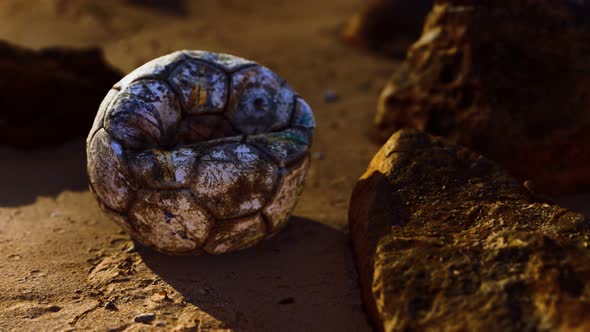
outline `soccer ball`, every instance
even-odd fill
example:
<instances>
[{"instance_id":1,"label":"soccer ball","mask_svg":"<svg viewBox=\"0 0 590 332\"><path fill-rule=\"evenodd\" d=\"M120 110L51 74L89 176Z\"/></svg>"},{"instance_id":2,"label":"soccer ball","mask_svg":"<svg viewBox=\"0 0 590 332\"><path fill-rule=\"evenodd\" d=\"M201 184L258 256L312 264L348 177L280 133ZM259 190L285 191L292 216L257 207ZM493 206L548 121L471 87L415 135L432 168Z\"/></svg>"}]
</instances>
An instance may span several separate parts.
<instances>
[{"instance_id":1,"label":"soccer ball","mask_svg":"<svg viewBox=\"0 0 590 332\"><path fill-rule=\"evenodd\" d=\"M247 248L276 233L285 226L300 194L309 165L309 153L315 121L310 106L277 75L268 69L255 63L235 56L202 51L178 51L151 61L133 71L114 86L101 103L87 141L87 168L91 189L104 211L138 242L163 252L177 254L224 253Z\"/></svg>"}]
</instances>

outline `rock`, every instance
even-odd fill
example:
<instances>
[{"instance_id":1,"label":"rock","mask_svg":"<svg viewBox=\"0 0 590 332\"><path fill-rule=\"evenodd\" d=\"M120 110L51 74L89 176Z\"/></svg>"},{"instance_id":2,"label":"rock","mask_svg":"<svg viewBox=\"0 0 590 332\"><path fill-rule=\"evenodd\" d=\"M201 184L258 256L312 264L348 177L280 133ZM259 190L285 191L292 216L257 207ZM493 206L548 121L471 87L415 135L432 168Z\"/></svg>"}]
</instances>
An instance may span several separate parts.
<instances>
[{"instance_id":1,"label":"rock","mask_svg":"<svg viewBox=\"0 0 590 332\"><path fill-rule=\"evenodd\" d=\"M334 103L338 101L340 97L339 96L337 92L333 90L328 90L324 91L324 101L327 103Z\"/></svg>"},{"instance_id":2,"label":"rock","mask_svg":"<svg viewBox=\"0 0 590 332\"><path fill-rule=\"evenodd\" d=\"M425 19L428 13L432 8L434 0L367 0L364 9L350 19L343 33L344 40L353 45L362 47L396 56L403 55L408 46L419 37Z\"/></svg>"},{"instance_id":3,"label":"rock","mask_svg":"<svg viewBox=\"0 0 590 332\"><path fill-rule=\"evenodd\" d=\"M117 311L118 309L116 305L111 301L107 301L104 306L105 309L112 311Z\"/></svg>"},{"instance_id":4,"label":"rock","mask_svg":"<svg viewBox=\"0 0 590 332\"><path fill-rule=\"evenodd\" d=\"M554 194L577 191L590 186L590 145L581 142L590 142L590 2L541 0L537 1L466 1L438 1L428 18L422 36L409 50L405 62L394 74L381 94L376 119L378 140L382 143L399 128L417 128L438 136L445 136L498 162L521 181L531 180L541 194Z\"/></svg>"},{"instance_id":5,"label":"rock","mask_svg":"<svg viewBox=\"0 0 590 332\"><path fill-rule=\"evenodd\" d=\"M102 99L111 86L121 78L122 74L106 63L100 49L83 49L79 50L60 48L47 48L36 51L31 50L0 41L0 88L2 95L0 102L0 145L22 148L37 148L59 144L72 139L85 137L91 126L95 114Z\"/></svg>"},{"instance_id":6,"label":"rock","mask_svg":"<svg viewBox=\"0 0 590 332\"><path fill-rule=\"evenodd\" d=\"M134 318L134 322L139 323L148 323L154 320L155 320L156 316L154 313L145 313L139 315Z\"/></svg>"},{"instance_id":7,"label":"rock","mask_svg":"<svg viewBox=\"0 0 590 332\"><path fill-rule=\"evenodd\" d=\"M467 149L416 130L400 130L381 148L356 186L352 195L349 213L349 223L357 269L364 299L369 313L379 330L390 331L434 330L441 331L511 331L590 330L590 249L590 224L582 215L557 206L535 201L529 192L495 163Z\"/></svg>"}]
</instances>

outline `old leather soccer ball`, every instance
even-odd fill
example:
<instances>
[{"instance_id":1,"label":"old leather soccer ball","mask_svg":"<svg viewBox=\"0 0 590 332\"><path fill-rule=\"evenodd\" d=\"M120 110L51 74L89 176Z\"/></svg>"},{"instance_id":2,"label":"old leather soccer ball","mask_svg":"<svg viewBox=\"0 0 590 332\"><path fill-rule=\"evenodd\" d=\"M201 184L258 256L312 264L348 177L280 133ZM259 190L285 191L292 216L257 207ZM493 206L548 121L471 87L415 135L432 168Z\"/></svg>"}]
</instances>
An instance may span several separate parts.
<instances>
[{"instance_id":1,"label":"old leather soccer ball","mask_svg":"<svg viewBox=\"0 0 590 332\"><path fill-rule=\"evenodd\" d=\"M253 62L234 56L201 51L179 51L151 61L131 72L110 90L100 106L87 140L87 168L91 189L104 211L138 242L163 252L180 254L223 253L247 248L279 231L287 222L300 194L309 164L309 150L315 125L312 111L306 102L277 75L268 69Z\"/></svg>"}]
</instances>

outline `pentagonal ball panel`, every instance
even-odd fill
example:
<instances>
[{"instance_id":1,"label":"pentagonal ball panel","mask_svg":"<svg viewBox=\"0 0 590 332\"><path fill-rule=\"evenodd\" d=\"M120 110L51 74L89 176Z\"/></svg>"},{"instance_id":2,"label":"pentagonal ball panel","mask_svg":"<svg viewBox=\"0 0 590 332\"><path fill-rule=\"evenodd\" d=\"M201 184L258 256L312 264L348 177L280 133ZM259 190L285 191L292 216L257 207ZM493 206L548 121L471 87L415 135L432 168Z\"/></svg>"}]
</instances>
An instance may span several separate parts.
<instances>
[{"instance_id":1,"label":"pentagonal ball panel","mask_svg":"<svg viewBox=\"0 0 590 332\"><path fill-rule=\"evenodd\" d=\"M87 169L92 190L96 193L97 197L108 207L113 210L121 212L126 211L133 197L134 187L130 182L130 178L123 148L118 142L111 138L104 129L100 129L94 136L88 147L87 160Z\"/></svg>"},{"instance_id":2,"label":"pentagonal ball panel","mask_svg":"<svg viewBox=\"0 0 590 332\"><path fill-rule=\"evenodd\" d=\"M256 66L243 69L233 74L231 84L231 89L230 100L226 115L235 127L245 134L253 134L279 130L287 127L293 111L294 93L292 89L279 77L267 68Z\"/></svg>"},{"instance_id":3,"label":"pentagonal ball panel","mask_svg":"<svg viewBox=\"0 0 590 332\"><path fill-rule=\"evenodd\" d=\"M180 92L180 96L187 114L220 113L224 110L227 99L228 78L224 71L218 68L201 61L193 60L187 60L177 67L175 71L170 75L169 81Z\"/></svg>"},{"instance_id":4,"label":"pentagonal ball panel","mask_svg":"<svg viewBox=\"0 0 590 332\"><path fill-rule=\"evenodd\" d=\"M265 237L266 229L264 222L260 215L256 215L244 217L232 220L228 220L220 223L214 228L208 240L204 246L205 251L212 254L218 254L231 252L247 248L254 245Z\"/></svg>"},{"instance_id":5,"label":"pentagonal ball panel","mask_svg":"<svg viewBox=\"0 0 590 332\"><path fill-rule=\"evenodd\" d=\"M177 253L189 252L195 250L205 241L214 222L212 218L201 208L196 203L188 190L161 190L155 191L143 190L139 192L138 197L129 214L130 218L137 228L138 232L158 249L166 252Z\"/></svg>"},{"instance_id":6,"label":"pentagonal ball panel","mask_svg":"<svg viewBox=\"0 0 590 332\"><path fill-rule=\"evenodd\" d=\"M287 166L302 159L308 152L310 143L306 129L288 129L283 131L258 135L249 136L247 140L259 149L264 151L268 155L281 167Z\"/></svg>"},{"instance_id":7,"label":"pentagonal ball panel","mask_svg":"<svg viewBox=\"0 0 590 332\"><path fill-rule=\"evenodd\" d=\"M143 80L134 82L121 91L121 94L131 94L145 103L151 105L155 114L153 114L154 118L158 121L158 126L161 126L161 135L163 139L160 143L165 145L170 143L175 134L177 125L181 117L181 107L173 91L169 85L160 80Z\"/></svg>"},{"instance_id":8,"label":"pentagonal ball panel","mask_svg":"<svg viewBox=\"0 0 590 332\"><path fill-rule=\"evenodd\" d=\"M227 143L215 146L204 152L203 156L197 163L196 177L190 188L199 203L204 206L219 220L239 217L256 212L261 209L273 193L279 169L271 162L264 159L258 150L249 145L237 143Z\"/></svg>"}]
</instances>

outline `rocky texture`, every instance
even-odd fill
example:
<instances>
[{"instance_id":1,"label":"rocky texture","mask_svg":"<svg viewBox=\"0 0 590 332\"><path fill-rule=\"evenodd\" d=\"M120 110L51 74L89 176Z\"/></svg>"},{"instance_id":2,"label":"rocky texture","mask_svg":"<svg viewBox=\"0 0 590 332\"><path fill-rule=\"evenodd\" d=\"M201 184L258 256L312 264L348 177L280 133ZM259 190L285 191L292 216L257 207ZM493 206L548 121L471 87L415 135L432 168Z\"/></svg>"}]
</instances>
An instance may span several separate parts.
<instances>
[{"instance_id":1,"label":"rocky texture","mask_svg":"<svg viewBox=\"0 0 590 332\"><path fill-rule=\"evenodd\" d=\"M448 137L462 145L467 146L500 163L513 175L522 180L532 180L538 191L547 195L580 190L590 186L590 144L590 117L590 6L588 2L560 1L519 1L439 1L428 18L423 35L409 50L406 61L395 73L381 95L376 118L378 138L383 141L400 128L409 127Z\"/></svg>"},{"instance_id":2,"label":"rocky texture","mask_svg":"<svg viewBox=\"0 0 590 332\"><path fill-rule=\"evenodd\" d=\"M38 51L31 50L0 41L0 89L2 93L0 100L0 145L22 148L37 148L61 143L76 138L82 137L89 131L97 108L108 89L123 76L104 61L101 49L95 48L80 49L54 48L45 48Z\"/></svg>"},{"instance_id":3,"label":"rocky texture","mask_svg":"<svg viewBox=\"0 0 590 332\"><path fill-rule=\"evenodd\" d=\"M424 21L428 13L432 8L434 0L365 0L366 4L364 8L349 20L343 33L344 40L353 45L367 48L373 50L396 56L404 54L408 46L418 38L422 29Z\"/></svg>"},{"instance_id":4,"label":"rocky texture","mask_svg":"<svg viewBox=\"0 0 590 332\"><path fill-rule=\"evenodd\" d=\"M581 215L558 206L535 201L528 191L493 162L467 149L415 130L402 130L395 133L376 155L353 191L349 213L349 222L363 295L370 313L379 329L387 331L414 330L530 331L549 330L585 330L590 328L590 286L588 277L590 272L590 223Z\"/></svg>"}]
</instances>

